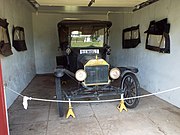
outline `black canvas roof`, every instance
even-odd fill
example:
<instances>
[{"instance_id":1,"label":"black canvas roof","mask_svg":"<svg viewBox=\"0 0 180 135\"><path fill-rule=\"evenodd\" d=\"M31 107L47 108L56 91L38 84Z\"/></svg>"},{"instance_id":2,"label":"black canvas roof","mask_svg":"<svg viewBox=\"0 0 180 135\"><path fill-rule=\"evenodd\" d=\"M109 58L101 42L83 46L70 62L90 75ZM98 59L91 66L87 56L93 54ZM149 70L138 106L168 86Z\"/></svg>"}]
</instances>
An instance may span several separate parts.
<instances>
[{"instance_id":1,"label":"black canvas roof","mask_svg":"<svg viewBox=\"0 0 180 135\"><path fill-rule=\"evenodd\" d=\"M74 27L78 26L76 27L82 26L86 26L99 27L104 28L105 27L109 28L113 25L112 24L110 21L106 21L94 20L64 20L58 23L58 27Z\"/></svg>"}]
</instances>

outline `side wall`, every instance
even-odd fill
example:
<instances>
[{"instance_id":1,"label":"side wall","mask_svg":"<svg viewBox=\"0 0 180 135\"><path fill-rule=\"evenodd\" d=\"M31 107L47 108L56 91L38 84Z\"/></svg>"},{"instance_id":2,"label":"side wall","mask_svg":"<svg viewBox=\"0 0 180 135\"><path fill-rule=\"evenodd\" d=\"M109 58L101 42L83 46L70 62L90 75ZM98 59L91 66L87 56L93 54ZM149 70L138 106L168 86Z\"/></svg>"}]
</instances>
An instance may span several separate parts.
<instances>
[{"instance_id":1,"label":"side wall","mask_svg":"<svg viewBox=\"0 0 180 135\"><path fill-rule=\"evenodd\" d=\"M26 44L28 49L27 51L21 52L17 52L12 46L13 55L6 57L2 57L4 56L0 55L1 61L2 59L3 80L6 85L7 83L7 87L8 87L18 92L21 92L29 83L33 78L35 75L35 64L34 51L33 38L32 17L32 9L28 2L27 1L21 0L0 0L0 17L2 18L6 18L9 23L9 31L11 41L12 39L12 29L13 25L16 26L20 26L24 27L25 31ZM5 90L6 94L7 105L8 109L9 107L14 101L17 97L17 95L11 92L7 89Z\"/></svg>"},{"instance_id":2,"label":"side wall","mask_svg":"<svg viewBox=\"0 0 180 135\"><path fill-rule=\"evenodd\" d=\"M81 15L69 14L57 14L39 13L38 15L34 14L33 15L33 27L34 37L35 53L36 73L39 74L49 73L53 73L56 66L56 64L55 60L56 56L60 55L61 53L62 52L58 51L59 42L57 26L58 22L59 22L65 18L70 18L89 19L93 19L106 20L106 15L85 15L79 14Z\"/></svg>"},{"instance_id":3,"label":"side wall","mask_svg":"<svg viewBox=\"0 0 180 135\"><path fill-rule=\"evenodd\" d=\"M180 4L180 0L160 0L159 2L155 3L135 12L132 14L109 14L109 20L113 21L113 26L111 30L111 34L110 41L112 47L112 51L111 60L112 64L116 66L134 66L139 68L138 78L139 78L141 86L142 87L150 92L154 92L161 91L171 88L178 87L180 86L180 74L179 70L180 64L179 60L180 56L180 40L179 36L180 30L180 19L178 13L176 12L180 10ZM146 34L143 33L148 29L149 24L151 20L160 20L165 18L167 17L171 26L170 32L171 44L171 54L164 54L152 51L145 49ZM122 49L122 30L133 25L138 25L136 24L140 24L141 40L141 44L137 47L133 49ZM178 107L180 107L180 99L179 97L180 93L180 89L179 90L157 96L169 102Z\"/></svg>"}]
</instances>

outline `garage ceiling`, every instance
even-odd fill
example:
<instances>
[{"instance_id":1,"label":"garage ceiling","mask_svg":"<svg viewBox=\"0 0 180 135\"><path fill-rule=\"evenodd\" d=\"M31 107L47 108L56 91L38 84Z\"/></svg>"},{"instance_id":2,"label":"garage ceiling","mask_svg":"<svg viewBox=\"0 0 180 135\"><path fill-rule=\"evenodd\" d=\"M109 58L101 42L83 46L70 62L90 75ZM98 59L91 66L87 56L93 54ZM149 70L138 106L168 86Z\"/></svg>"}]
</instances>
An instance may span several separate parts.
<instances>
[{"instance_id":1,"label":"garage ceiling","mask_svg":"<svg viewBox=\"0 0 180 135\"><path fill-rule=\"evenodd\" d=\"M155 2L160 0L25 0L27 1L35 8L36 14L37 12L48 13L71 13L89 14L104 14L110 12L130 12L138 10ZM91 1L91 7L88 7L88 5Z\"/></svg>"},{"instance_id":2,"label":"garage ceiling","mask_svg":"<svg viewBox=\"0 0 180 135\"><path fill-rule=\"evenodd\" d=\"M95 7L134 7L134 6L146 1L147 0L95 0L95 4L94 2L92 6ZM87 6L89 4L90 0L36 0L40 6Z\"/></svg>"}]
</instances>

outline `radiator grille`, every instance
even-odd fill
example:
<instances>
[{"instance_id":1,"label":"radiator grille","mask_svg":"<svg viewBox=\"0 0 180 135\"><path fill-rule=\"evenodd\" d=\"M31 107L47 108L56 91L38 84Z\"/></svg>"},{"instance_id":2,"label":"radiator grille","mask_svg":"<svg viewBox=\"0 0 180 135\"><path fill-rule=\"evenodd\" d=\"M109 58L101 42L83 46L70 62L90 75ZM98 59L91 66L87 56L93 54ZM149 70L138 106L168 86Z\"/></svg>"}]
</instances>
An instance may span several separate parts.
<instances>
[{"instance_id":1,"label":"radiator grille","mask_svg":"<svg viewBox=\"0 0 180 135\"><path fill-rule=\"evenodd\" d=\"M85 84L89 85L92 84L101 84L108 83L109 79L109 72L108 74L109 70L108 65L99 65L97 66L87 66L86 65L85 70L87 74L87 77L85 81Z\"/></svg>"}]
</instances>

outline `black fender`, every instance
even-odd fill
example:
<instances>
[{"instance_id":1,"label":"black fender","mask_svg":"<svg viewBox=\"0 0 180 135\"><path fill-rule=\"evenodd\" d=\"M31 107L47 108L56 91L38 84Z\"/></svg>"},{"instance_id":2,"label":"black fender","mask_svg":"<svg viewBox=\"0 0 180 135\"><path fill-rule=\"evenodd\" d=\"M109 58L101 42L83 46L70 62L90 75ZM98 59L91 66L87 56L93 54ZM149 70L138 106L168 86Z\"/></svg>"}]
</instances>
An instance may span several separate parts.
<instances>
[{"instance_id":1,"label":"black fender","mask_svg":"<svg viewBox=\"0 0 180 135\"><path fill-rule=\"evenodd\" d=\"M59 69L55 69L54 73L55 77L56 91L57 100L63 100L63 95L61 85L61 78L64 74L64 72L62 68L57 68ZM57 105L58 103L58 109L60 118L61 117L65 116L64 115L63 103L58 102Z\"/></svg>"},{"instance_id":2,"label":"black fender","mask_svg":"<svg viewBox=\"0 0 180 135\"><path fill-rule=\"evenodd\" d=\"M58 69L57 67L54 71L54 73L55 77L60 78L64 76L64 68L60 67Z\"/></svg>"},{"instance_id":3,"label":"black fender","mask_svg":"<svg viewBox=\"0 0 180 135\"><path fill-rule=\"evenodd\" d=\"M133 73L134 74L138 73L139 69L138 71L138 68L132 67L119 67L117 68L121 71L121 75L120 78L123 78L124 75L128 73Z\"/></svg>"},{"instance_id":4,"label":"black fender","mask_svg":"<svg viewBox=\"0 0 180 135\"><path fill-rule=\"evenodd\" d=\"M137 69L139 68L133 67L118 67L118 69L119 69L121 73L120 78L120 89L122 85L122 80L125 75L129 73L134 74L136 77L136 72L137 74L139 70Z\"/></svg>"}]
</instances>

